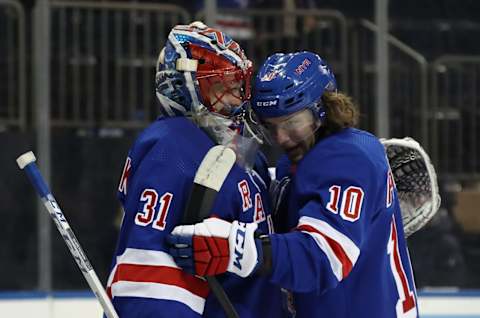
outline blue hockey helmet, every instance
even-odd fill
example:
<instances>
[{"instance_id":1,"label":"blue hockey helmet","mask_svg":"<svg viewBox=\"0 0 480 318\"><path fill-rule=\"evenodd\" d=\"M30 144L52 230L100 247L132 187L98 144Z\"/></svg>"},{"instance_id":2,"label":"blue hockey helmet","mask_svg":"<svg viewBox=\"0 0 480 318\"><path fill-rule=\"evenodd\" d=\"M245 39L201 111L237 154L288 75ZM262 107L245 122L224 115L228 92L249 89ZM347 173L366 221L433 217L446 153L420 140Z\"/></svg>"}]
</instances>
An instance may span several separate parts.
<instances>
[{"instance_id":1,"label":"blue hockey helmet","mask_svg":"<svg viewBox=\"0 0 480 318\"><path fill-rule=\"evenodd\" d=\"M311 52L304 51L300 52L287 54L279 53L269 56L260 69L255 79L252 97L252 106L256 114L262 118L278 117L288 115L304 109L311 109L315 116L323 121L325 115L325 111L322 105L321 96L326 92L334 92L337 88L335 77L333 73L323 59L316 54Z\"/></svg>"},{"instance_id":2,"label":"blue hockey helmet","mask_svg":"<svg viewBox=\"0 0 480 318\"><path fill-rule=\"evenodd\" d=\"M164 116L181 116L190 115L205 110L228 117L236 112L235 108L245 100L250 99L250 80L252 72L252 63L246 57L240 46L227 35L217 29L211 28L200 22L194 22L188 25L177 25L171 30L165 45L158 57L155 81L156 93L161 105L161 111ZM226 105L224 98L225 94L236 99L234 105ZM221 86L221 90L216 89Z\"/></svg>"}]
</instances>

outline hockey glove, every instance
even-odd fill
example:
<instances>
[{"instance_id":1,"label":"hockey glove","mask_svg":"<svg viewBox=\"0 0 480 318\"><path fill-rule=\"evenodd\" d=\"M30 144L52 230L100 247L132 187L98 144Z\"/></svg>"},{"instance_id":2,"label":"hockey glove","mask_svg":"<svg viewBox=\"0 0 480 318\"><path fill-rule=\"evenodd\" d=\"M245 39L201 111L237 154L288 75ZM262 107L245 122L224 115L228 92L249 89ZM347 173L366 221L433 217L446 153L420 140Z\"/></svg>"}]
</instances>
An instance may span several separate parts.
<instances>
[{"instance_id":1,"label":"hockey glove","mask_svg":"<svg viewBox=\"0 0 480 318\"><path fill-rule=\"evenodd\" d=\"M255 239L254 234L257 227L257 223L243 223L236 221L231 223L217 218L207 218L203 222L192 225L183 225L175 227L171 234L167 239L170 245L170 253L175 260L176 264L192 274L203 276L211 276L221 274L227 271L238 275L242 277L246 277L253 273L262 262L262 244L259 239Z\"/></svg>"}]
</instances>

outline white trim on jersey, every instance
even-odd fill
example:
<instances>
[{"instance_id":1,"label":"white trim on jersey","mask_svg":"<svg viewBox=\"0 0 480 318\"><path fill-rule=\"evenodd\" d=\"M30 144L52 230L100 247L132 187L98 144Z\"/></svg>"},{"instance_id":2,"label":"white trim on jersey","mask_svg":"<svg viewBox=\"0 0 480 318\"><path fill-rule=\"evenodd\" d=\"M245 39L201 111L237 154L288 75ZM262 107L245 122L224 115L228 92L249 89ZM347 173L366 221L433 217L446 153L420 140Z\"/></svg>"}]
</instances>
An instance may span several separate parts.
<instances>
[{"instance_id":1,"label":"white trim on jersey","mask_svg":"<svg viewBox=\"0 0 480 318\"><path fill-rule=\"evenodd\" d=\"M123 254L117 256L115 265L108 279L107 288L113 297L139 297L177 301L183 303L197 313L202 314L204 309L205 301L208 291L208 284L199 278L198 278L183 272L175 263L173 259L168 253L160 251L130 248L127 248Z\"/></svg>"},{"instance_id":2,"label":"white trim on jersey","mask_svg":"<svg viewBox=\"0 0 480 318\"><path fill-rule=\"evenodd\" d=\"M360 254L360 251L353 241L345 235L334 228L325 221L306 216L301 217L297 226L303 232L310 235L315 241L321 250L324 252L328 259L333 272L337 279L340 281L347 275L356 262ZM345 268L344 264L347 260L351 265L349 268ZM315 229L314 232L305 228L305 226L309 226ZM341 250L340 252L336 246L340 246Z\"/></svg>"},{"instance_id":3,"label":"white trim on jersey","mask_svg":"<svg viewBox=\"0 0 480 318\"><path fill-rule=\"evenodd\" d=\"M107 280L107 288L111 286L114 278L114 276L117 270L117 264L115 264L115 265L111 271Z\"/></svg>"},{"instance_id":4,"label":"white trim on jersey","mask_svg":"<svg viewBox=\"0 0 480 318\"><path fill-rule=\"evenodd\" d=\"M258 192L261 192L261 190L258 185L255 181L253 176L250 171L246 170L248 171L246 171L248 176L249 176L249 178L254 185Z\"/></svg>"},{"instance_id":5,"label":"white trim on jersey","mask_svg":"<svg viewBox=\"0 0 480 318\"><path fill-rule=\"evenodd\" d=\"M175 263L172 257L167 253L162 251L148 250L131 248L127 248L123 254L117 257L117 264L121 263L136 264L146 265L165 266L179 268Z\"/></svg>"},{"instance_id":6,"label":"white trim on jersey","mask_svg":"<svg viewBox=\"0 0 480 318\"><path fill-rule=\"evenodd\" d=\"M119 264L135 264L142 265L163 266L176 268L180 268L176 264L171 256L167 253L160 251L149 250L130 248L126 248L123 254L116 256L116 263L109 276L107 282L107 286L111 285L114 278L114 275Z\"/></svg>"},{"instance_id":7,"label":"white trim on jersey","mask_svg":"<svg viewBox=\"0 0 480 318\"><path fill-rule=\"evenodd\" d=\"M304 231L303 232L308 234L313 237L313 238L322 251L324 252L327 257L331 267L332 271L336 277L339 282L343 279L343 266L342 264L335 254L326 240L322 235L315 233Z\"/></svg>"},{"instance_id":8,"label":"white trim on jersey","mask_svg":"<svg viewBox=\"0 0 480 318\"><path fill-rule=\"evenodd\" d=\"M265 182L260 174L256 171L252 169L251 170L247 170L247 172L252 179L252 181L256 186L259 192L261 192L261 191L258 186L255 182L252 177L257 177L258 179L262 184L264 188L267 188L266 182Z\"/></svg>"},{"instance_id":9,"label":"white trim on jersey","mask_svg":"<svg viewBox=\"0 0 480 318\"><path fill-rule=\"evenodd\" d=\"M194 311L201 315L203 314L205 303L205 299L194 294L180 287L164 284L139 282L119 281L112 286L112 294L116 296L151 298L156 299L162 299L176 301L184 304L191 308Z\"/></svg>"}]
</instances>

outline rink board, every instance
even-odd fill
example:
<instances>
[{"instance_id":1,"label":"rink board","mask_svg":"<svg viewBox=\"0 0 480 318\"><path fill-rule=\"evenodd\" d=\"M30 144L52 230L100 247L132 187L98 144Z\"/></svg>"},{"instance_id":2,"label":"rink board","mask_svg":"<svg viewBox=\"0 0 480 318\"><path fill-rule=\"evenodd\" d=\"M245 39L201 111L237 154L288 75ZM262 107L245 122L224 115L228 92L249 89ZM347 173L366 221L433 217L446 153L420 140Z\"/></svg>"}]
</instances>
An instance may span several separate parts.
<instances>
[{"instance_id":1,"label":"rink board","mask_svg":"<svg viewBox=\"0 0 480 318\"><path fill-rule=\"evenodd\" d=\"M101 317L102 311L100 306L91 292L85 291L78 292L56 292L49 294L38 292L4 292L0 293L0 312L3 317L32 318L63 318L67 317L72 318ZM480 291L460 291L458 292L419 292L419 299L420 317L425 318L480 318Z\"/></svg>"}]
</instances>

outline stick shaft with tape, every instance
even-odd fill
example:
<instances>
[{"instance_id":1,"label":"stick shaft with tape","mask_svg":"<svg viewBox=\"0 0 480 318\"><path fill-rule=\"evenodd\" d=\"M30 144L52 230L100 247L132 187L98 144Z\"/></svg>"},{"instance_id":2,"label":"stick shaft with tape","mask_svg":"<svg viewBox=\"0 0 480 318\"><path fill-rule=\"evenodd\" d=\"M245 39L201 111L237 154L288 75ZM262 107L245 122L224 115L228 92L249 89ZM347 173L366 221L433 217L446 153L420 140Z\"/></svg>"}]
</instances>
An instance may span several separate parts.
<instances>
[{"instance_id":1,"label":"stick shaft with tape","mask_svg":"<svg viewBox=\"0 0 480 318\"><path fill-rule=\"evenodd\" d=\"M236 159L236 156L232 149L218 145L211 148L205 156L195 174L194 182L183 218L183 224L192 224L200 222L210 214L214 204L216 196L222 186L234 164ZM206 277L210 288L219 302L228 318L235 318L239 317L228 296L221 285L216 278L212 276Z\"/></svg>"},{"instance_id":2,"label":"stick shaft with tape","mask_svg":"<svg viewBox=\"0 0 480 318\"><path fill-rule=\"evenodd\" d=\"M119 318L99 279L75 236L60 207L57 203L44 179L35 163L36 159L32 151L30 151L17 158L17 163L20 169L24 170L41 199L45 207L49 213L62 237L86 280L91 289L100 303L105 313L108 318Z\"/></svg>"}]
</instances>

